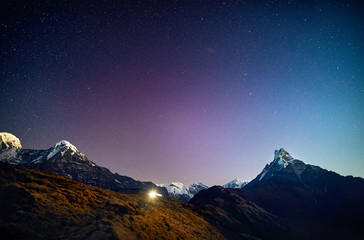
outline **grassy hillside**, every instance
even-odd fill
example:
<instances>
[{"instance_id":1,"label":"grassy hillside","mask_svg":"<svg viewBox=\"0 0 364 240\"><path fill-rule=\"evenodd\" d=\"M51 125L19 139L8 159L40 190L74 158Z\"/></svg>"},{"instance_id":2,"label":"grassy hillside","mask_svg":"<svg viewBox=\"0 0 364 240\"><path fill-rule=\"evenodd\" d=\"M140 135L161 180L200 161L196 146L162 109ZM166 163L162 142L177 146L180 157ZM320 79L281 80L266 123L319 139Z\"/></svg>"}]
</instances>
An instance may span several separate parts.
<instances>
[{"instance_id":1,"label":"grassy hillside","mask_svg":"<svg viewBox=\"0 0 364 240\"><path fill-rule=\"evenodd\" d=\"M126 194L108 191L97 187L92 187L52 173L26 168L22 168L0 163L0 239L224 239L218 231L193 210L191 206L178 201L163 198L151 199L144 193Z\"/></svg>"}]
</instances>

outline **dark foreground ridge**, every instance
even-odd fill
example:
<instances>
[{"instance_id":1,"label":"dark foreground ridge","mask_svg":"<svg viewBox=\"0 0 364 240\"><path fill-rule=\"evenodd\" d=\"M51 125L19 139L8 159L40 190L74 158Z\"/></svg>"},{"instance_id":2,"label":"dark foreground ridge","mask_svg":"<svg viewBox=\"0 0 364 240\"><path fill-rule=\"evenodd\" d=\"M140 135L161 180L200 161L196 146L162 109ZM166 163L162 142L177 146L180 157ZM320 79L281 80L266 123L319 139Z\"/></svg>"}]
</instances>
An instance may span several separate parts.
<instances>
[{"instance_id":1,"label":"dark foreground ridge","mask_svg":"<svg viewBox=\"0 0 364 240\"><path fill-rule=\"evenodd\" d=\"M50 172L14 166L0 162L0 239L116 239L225 239L222 235L196 212L193 206L180 201L163 198L151 199L146 193L124 194L86 185L65 177L56 175Z\"/></svg>"}]
</instances>

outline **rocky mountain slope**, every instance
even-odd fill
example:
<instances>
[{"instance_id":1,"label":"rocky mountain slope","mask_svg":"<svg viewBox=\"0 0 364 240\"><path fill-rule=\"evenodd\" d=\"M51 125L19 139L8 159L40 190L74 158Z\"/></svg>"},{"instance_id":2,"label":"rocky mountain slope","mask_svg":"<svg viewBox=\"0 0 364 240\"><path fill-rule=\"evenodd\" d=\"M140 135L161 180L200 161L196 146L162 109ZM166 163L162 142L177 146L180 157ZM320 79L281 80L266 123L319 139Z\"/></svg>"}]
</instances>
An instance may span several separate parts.
<instances>
[{"instance_id":1,"label":"rocky mountain slope","mask_svg":"<svg viewBox=\"0 0 364 240\"><path fill-rule=\"evenodd\" d=\"M159 197L151 200L146 192L123 194L83 184L66 177L60 176L50 172L15 166L0 162L0 239L65 239L69 240L90 239L178 239L225 239L220 233L199 214L195 211L195 207L170 199Z\"/></svg>"},{"instance_id":2,"label":"rocky mountain slope","mask_svg":"<svg viewBox=\"0 0 364 240\"><path fill-rule=\"evenodd\" d=\"M73 179L92 186L96 186L107 189L115 189L119 188L132 187L148 189L157 189L159 193L168 196L168 194L165 188L161 188L150 182L141 182L127 176L123 176L116 173L115 174L106 168L99 166L90 160L74 146L70 142L63 140L59 142L49 149L43 150L22 149L19 141L16 148L11 144L16 137L10 138L3 137L9 135L6 133L0 133L0 139L4 139L5 141L1 140L0 161L16 165L36 168L42 170L48 170L56 173L60 175L67 176Z\"/></svg>"}]
</instances>

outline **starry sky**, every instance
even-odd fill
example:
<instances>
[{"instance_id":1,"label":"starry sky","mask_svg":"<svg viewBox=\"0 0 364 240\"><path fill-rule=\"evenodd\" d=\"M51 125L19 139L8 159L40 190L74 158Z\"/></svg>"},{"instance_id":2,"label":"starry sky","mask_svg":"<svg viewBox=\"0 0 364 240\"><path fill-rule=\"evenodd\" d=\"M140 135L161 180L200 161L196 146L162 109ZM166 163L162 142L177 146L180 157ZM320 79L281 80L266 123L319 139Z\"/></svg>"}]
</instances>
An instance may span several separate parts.
<instances>
[{"instance_id":1,"label":"starry sky","mask_svg":"<svg viewBox=\"0 0 364 240\"><path fill-rule=\"evenodd\" d=\"M364 4L359 1L130 1L15 1L5 0L0 2L0 131L10 132L20 138L24 148L46 149L65 138L96 163L120 174L157 183L180 181L187 185L198 180L208 185L223 184L235 178L250 180L260 173L266 163L272 162L274 150L283 147L294 157L344 175L364 176L364 25Z\"/></svg>"}]
</instances>

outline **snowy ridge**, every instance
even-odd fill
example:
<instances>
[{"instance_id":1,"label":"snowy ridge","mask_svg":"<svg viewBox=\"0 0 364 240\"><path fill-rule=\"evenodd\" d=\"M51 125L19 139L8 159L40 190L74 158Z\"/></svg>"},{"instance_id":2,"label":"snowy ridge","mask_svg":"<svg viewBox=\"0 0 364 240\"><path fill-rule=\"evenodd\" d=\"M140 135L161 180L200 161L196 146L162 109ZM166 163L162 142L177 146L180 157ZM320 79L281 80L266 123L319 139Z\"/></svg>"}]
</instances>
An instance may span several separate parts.
<instances>
[{"instance_id":1,"label":"snowy ridge","mask_svg":"<svg viewBox=\"0 0 364 240\"><path fill-rule=\"evenodd\" d=\"M209 187L200 182L197 182L192 184L187 188L183 183L179 182L169 182L171 183L161 184L157 184L157 186L164 187L166 188L170 196L171 197L175 199L179 199L186 202L188 201L196 194L200 191L208 188Z\"/></svg>"},{"instance_id":2,"label":"snowy ridge","mask_svg":"<svg viewBox=\"0 0 364 240\"><path fill-rule=\"evenodd\" d=\"M200 191L208 188L208 186L203 184L204 183L198 182L194 182L196 183L191 184L188 189L190 193L190 194L194 195L198 193Z\"/></svg>"},{"instance_id":3,"label":"snowy ridge","mask_svg":"<svg viewBox=\"0 0 364 240\"><path fill-rule=\"evenodd\" d=\"M157 184L157 186L164 187L167 189L168 193L172 194L173 195L180 195L184 194L190 196L192 199L192 196L186 186L184 186L184 184L180 182L169 182L171 183L161 184Z\"/></svg>"},{"instance_id":4,"label":"snowy ridge","mask_svg":"<svg viewBox=\"0 0 364 240\"><path fill-rule=\"evenodd\" d=\"M223 185L222 186L222 187L227 188L242 188L248 183L247 181L243 181L239 179L235 179Z\"/></svg>"},{"instance_id":5,"label":"snowy ridge","mask_svg":"<svg viewBox=\"0 0 364 240\"><path fill-rule=\"evenodd\" d=\"M87 164L93 167L97 166L93 162L88 160L84 154L79 152L77 148L69 142L65 140L59 142L49 149L43 150L22 149L19 139L13 135L8 133L0 133L1 143L0 160L11 164L27 166L36 165L40 165L45 162L50 160L54 162L71 162L78 165L86 161Z\"/></svg>"}]
</instances>

